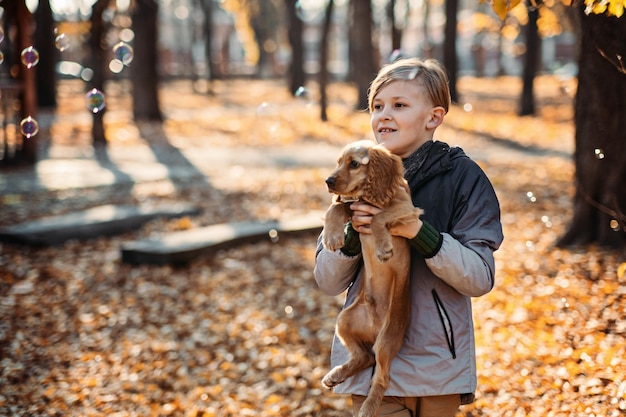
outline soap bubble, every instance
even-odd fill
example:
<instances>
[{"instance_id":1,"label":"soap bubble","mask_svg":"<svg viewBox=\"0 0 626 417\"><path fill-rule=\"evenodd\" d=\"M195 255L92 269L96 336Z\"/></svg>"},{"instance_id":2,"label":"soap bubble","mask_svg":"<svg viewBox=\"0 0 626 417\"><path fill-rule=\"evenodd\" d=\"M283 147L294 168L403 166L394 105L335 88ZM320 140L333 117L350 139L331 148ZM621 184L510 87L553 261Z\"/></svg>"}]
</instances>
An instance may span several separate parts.
<instances>
[{"instance_id":1,"label":"soap bubble","mask_svg":"<svg viewBox=\"0 0 626 417\"><path fill-rule=\"evenodd\" d=\"M307 109L311 107L314 103L309 90L306 87L302 86L295 91L294 95L298 102L304 105Z\"/></svg>"},{"instance_id":2,"label":"soap bubble","mask_svg":"<svg viewBox=\"0 0 626 417\"><path fill-rule=\"evenodd\" d=\"M309 92L307 88L303 86L300 86L295 92L295 97L299 99L308 100L309 100L310 96Z\"/></svg>"},{"instance_id":3,"label":"soap bubble","mask_svg":"<svg viewBox=\"0 0 626 417\"><path fill-rule=\"evenodd\" d=\"M69 48L70 44L70 40L69 37L62 33L55 37L55 45L60 52L64 51Z\"/></svg>"},{"instance_id":4,"label":"soap bubble","mask_svg":"<svg viewBox=\"0 0 626 417\"><path fill-rule=\"evenodd\" d=\"M300 0L297 0L295 6L296 16L301 20L306 20L306 11L303 7Z\"/></svg>"},{"instance_id":5,"label":"soap bubble","mask_svg":"<svg viewBox=\"0 0 626 417\"><path fill-rule=\"evenodd\" d=\"M127 66L131 63L134 57L134 52L132 47L124 42L118 42L113 48L113 52L116 60L120 61L123 64Z\"/></svg>"},{"instance_id":6,"label":"soap bubble","mask_svg":"<svg viewBox=\"0 0 626 417\"><path fill-rule=\"evenodd\" d=\"M403 58L404 58L404 56L403 52L399 49L394 49L396 50L393 50L388 59L388 63L394 63L394 62Z\"/></svg>"},{"instance_id":7,"label":"soap bubble","mask_svg":"<svg viewBox=\"0 0 626 417\"><path fill-rule=\"evenodd\" d=\"M602 149L598 148L594 149L595 158L600 159L604 159L605 157L604 151Z\"/></svg>"},{"instance_id":8,"label":"soap bubble","mask_svg":"<svg viewBox=\"0 0 626 417\"><path fill-rule=\"evenodd\" d=\"M4 39L4 31L2 27L0 25L0 41L1 43Z\"/></svg>"},{"instance_id":9,"label":"soap bubble","mask_svg":"<svg viewBox=\"0 0 626 417\"><path fill-rule=\"evenodd\" d=\"M37 65L39 61L39 53L32 45L22 50L21 55L21 60L24 65L29 69Z\"/></svg>"},{"instance_id":10,"label":"soap bubble","mask_svg":"<svg viewBox=\"0 0 626 417\"><path fill-rule=\"evenodd\" d=\"M1 65L4 61L4 54L1 50L0 52L0 63Z\"/></svg>"},{"instance_id":11,"label":"soap bubble","mask_svg":"<svg viewBox=\"0 0 626 417\"><path fill-rule=\"evenodd\" d=\"M612 230L617 232L620 231L621 227L620 228L620 223L619 221L615 219L611 219L610 223L610 227Z\"/></svg>"},{"instance_id":12,"label":"soap bubble","mask_svg":"<svg viewBox=\"0 0 626 417\"><path fill-rule=\"evenodd\" d=\"M30 138L34 136L38 133L39 129L38 123L35 119L30 116L24 118L20 123L20 130L21 134L25 136L26 138Z\"/></svg>"},{"instance_id":13,"label":"soap bubble","mask_svg":"<svg viewBox=\"0 0 626 417\"><path fill-rule=\"evenodd\" d=\"M274 109L272 105L271 105L267 102L263 102L257 107L256 112L257 116L266 116L272 114Z\"/></svg>"},{"instance_id":14,"label":"soap bubble","mask_svg":"<svg viewBox=\"0 0 626 417\"><path fill-rule=\"evenodd\" d=\"M93 89L89 91L86 95L86 100L88 109L94 113L94 114L99 112L104 109L105 105L105 97L104 93L94 87Z\"/></svg>"}]
</instances>

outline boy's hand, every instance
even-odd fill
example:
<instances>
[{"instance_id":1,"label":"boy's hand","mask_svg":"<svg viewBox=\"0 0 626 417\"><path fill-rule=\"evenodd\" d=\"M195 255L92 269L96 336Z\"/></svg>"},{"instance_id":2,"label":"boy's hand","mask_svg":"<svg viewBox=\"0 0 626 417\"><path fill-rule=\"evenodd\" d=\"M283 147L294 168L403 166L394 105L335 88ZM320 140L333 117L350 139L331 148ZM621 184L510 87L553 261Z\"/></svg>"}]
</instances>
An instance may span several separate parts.
<instances>
[{"instance_id":1,"label":"boy's hand","mask_svg":"<svg viewBox=\"0 0 626 417\"><path fill-rule=\"evenodd\" d=\"M350 208L353 212L351 219L353 228L360 233L371 234L371 227L372 217L382 211L381 209L372 205L368 203L362 202L351 203Z\"/></svg>"},{"instance_id":2,"label":"boy's hand","mask_svg":"<svg viewBox=\"0 0 626 417\"><path fill-rule=\"evenodd\" d=\"M383 210L366 202L357 202L351 204L350 207L353 212L351 219L353 228L360 233L371 234L371 227L372 217ZM395 226L389 229L392 235L403 237L410 239L414 238L418 233L423 223L419 218L416 222L408 223Z\"/></svg>"}]
</instances>

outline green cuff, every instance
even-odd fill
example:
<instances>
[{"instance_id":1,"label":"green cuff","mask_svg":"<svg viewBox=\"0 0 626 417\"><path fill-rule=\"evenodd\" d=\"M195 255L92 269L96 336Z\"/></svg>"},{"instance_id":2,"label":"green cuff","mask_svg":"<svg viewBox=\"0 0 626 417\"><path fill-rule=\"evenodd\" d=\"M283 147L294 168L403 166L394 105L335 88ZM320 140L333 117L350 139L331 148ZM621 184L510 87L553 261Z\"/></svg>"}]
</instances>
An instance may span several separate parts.
<instances>
[{"instance_id":1,"label":"green cuff","mask_svg":"<svg viewBox=\"0 0 626 417\"><path fill-rule=\"evenodd\" d=\"M342 253L348 256L354 256L358 255L361 251L361 246L359 234L352 226L351 222L349 221L345 224L344 233L344 246L340 249Z\"/></svg>"},{"instance_id":2,"label":"green cuff","mask_svg":"<svg viewBox=\"0 0 626 417\"><path fill-rule=\"evenodd\" d=\"M423 225L418 233L414 238L410 239L410 243L415 247L418 252L426 258L432 258L439 250L443 242L443 237L431 224L426 221L423 221Z\"/></svg>"}]
</instances>

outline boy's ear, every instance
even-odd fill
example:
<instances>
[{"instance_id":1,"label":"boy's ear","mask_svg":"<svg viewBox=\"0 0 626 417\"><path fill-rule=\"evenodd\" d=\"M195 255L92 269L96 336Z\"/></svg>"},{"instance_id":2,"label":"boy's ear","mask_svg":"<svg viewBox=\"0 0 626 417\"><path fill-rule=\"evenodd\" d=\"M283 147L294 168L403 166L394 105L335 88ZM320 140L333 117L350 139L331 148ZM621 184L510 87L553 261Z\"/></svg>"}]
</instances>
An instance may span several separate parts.
<instances>
[{"instance_id":1,"label":"boy's ear","mask_svg":"<svg viewBox=\"0 0 626 417\"><path fill-rule=\"evenodd\" d=\"M445 111L443 107L439 106L435 107L434 107L431 113L431 116L427 124L427 128L434 129L438 127L438 126L442 124L445 115Z\"/></svg>"}]
</instances>

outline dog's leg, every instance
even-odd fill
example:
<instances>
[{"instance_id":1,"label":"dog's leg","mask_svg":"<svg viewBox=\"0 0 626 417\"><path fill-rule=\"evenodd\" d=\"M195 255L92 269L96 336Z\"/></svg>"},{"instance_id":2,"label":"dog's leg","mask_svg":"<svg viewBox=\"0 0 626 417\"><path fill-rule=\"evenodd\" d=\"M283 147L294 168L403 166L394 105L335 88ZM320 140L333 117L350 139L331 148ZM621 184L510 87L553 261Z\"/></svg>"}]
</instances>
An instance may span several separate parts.
<instances>
[{"instance_id":1,"label":"dog's leg","mask_svg":"<svg viewBox=\"0 0 626 417\"><path fill-rule=\"evenodd\" d=\"M376 365L374 374L371 382L371 386L366 399L361 406L358 417L374 417L378 416L378 412L384 396L389 386L390 380L390 368L392 360L398 353L403 343L403 336L406 330L406 326L385 326L381 331L374 346L375 358ZM398 321L398 318L393 319Z\"/></svg>"},{"instance_id":2,"label":"dog's leg","mask_svg":"<svg viewBox=\"0 0 626 417\"><path fill-rule=\"evenodd\" d=\"M378 417L378 410L389 385L389 374L392 361L401 349L411 313L411 306L408 294L410 284L408 277L409 259L408 248L398 248L397 268L390 291L391 296L382 326L374 344L373 350L376 357L376 368L372 377L372 383L366 399L361 407L358 417Z\"/></svg>"},{"instance_id":3,"label":"dog's leg","mask_svg":"<svg viewBox=\"0 0 626 417\"><path fill-rule=\"evenodd\" d=\"M371 229L372 234L375 238L375 244L374 244L376 256L380 262L387 262L393 255L393 244L392 237L387 227L387 216L385 216L386 212L383 211L372 218Z\"/></svg>"},{"instance_id":4,"label":"dog's leg","mask_svg":"<svg viewBox=\"0 0 626 417\"><path fill-rule=\"evenodd\" d=\"M331 204L325 215L322 242L327 249L334 251L344 246L344 227L349 215L349 213L344 203L336 202Z\"/></svg>"},{"instance_id":5,"label":"dog's leg","mask_svg":"<svg viewBox=\"0 0 626 417\"><path fill-rule=\"evenodd\" d=\"M331 388L343 382L350 377L374 364L375 358L371 348L372 344L371 337L372 333L371 326L368 322L366 307L358 304L358 299L354 304L339 314L337 321L337 332L339 337L349 353L349 359L344 364L337 366L325 375L321 383L327 388Z\"/></svg>"},{"instance_id":6,"label":"dog's leg","mask_svg":"<svg viewBox=\"0 0 626 417\"><path fill-rule=\"evenodd\" d=\"M389 374L391 361L396 353L389 352L384 349L379 349L376 353L376 363L374 375L373 375L369 392L359 411L358 417L374 417L378 416L378 412L384 396L389 385L390 379Z\"/></svg>"}]
</instances>

